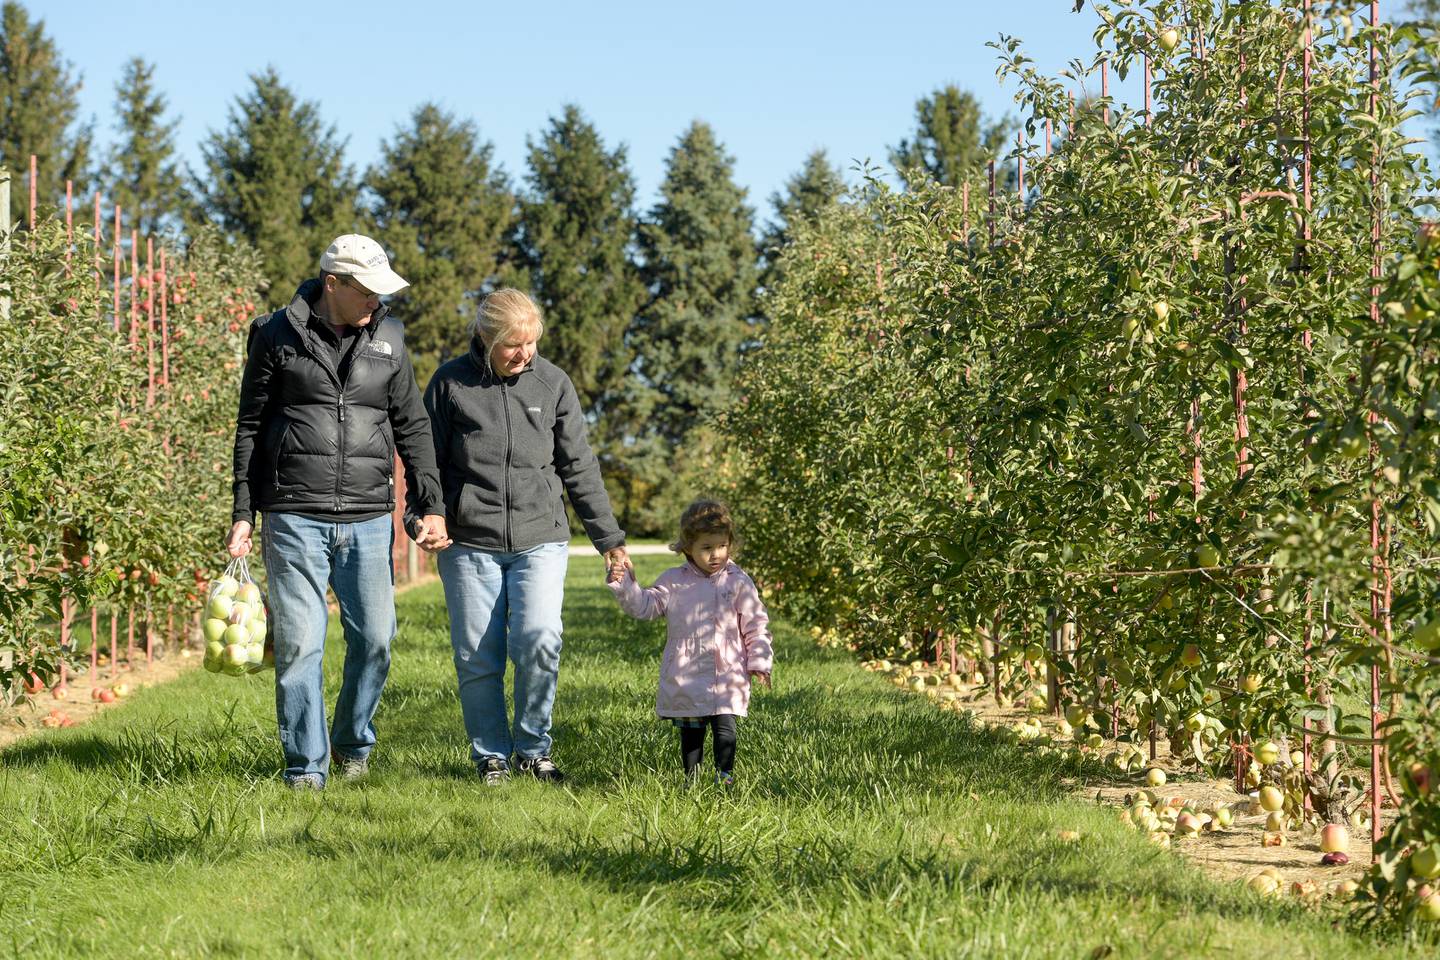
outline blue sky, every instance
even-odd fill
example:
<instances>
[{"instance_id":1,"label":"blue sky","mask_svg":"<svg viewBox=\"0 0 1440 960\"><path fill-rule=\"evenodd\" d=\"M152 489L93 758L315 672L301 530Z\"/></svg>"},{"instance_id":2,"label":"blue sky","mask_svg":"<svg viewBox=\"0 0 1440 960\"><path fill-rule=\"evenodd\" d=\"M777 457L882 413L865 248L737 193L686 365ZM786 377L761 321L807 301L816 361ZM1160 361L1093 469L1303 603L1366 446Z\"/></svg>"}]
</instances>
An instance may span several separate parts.
<instances>
[{"instance_id":1,"label":"blue sky","mask_svg":"<svg viewBox=\"0 0 1440 960\"><path fill-rule=\"evenodd\" d=\"M916 98L950 81L976 93L992 114L1014 110L1012 92L996 85L994 52L984 46L1003 32L1021 37L1041 68L1052 73L1091 49L1092 13L1072 14L1072 0L989 2L786 3L745 0L705 4L644 2L512 4L436 2L323 4L266 0L221 4L205 2L22 0L83 77L82 114L94 116L102 143L112 136L113 89L125 59L138 54L157 65L157 82L181 121L178 138L183 157L198 166L198 142L225 123L229 105L249 87L248 75L271 64L302 97L319 102L323 114L348 141L347 159L362 168L420 102L433 98L455 114L473 119L513 179L524 173L526 144L566 102L579 103L609 144L626 143L641 209L653 204L667 154L682 130L696 117L710 122L736 161L736 177L764 215L769 198L818 146L846 169L855 161L886 162L886 148L911 131Z\"/></svg>"}]
</instances>

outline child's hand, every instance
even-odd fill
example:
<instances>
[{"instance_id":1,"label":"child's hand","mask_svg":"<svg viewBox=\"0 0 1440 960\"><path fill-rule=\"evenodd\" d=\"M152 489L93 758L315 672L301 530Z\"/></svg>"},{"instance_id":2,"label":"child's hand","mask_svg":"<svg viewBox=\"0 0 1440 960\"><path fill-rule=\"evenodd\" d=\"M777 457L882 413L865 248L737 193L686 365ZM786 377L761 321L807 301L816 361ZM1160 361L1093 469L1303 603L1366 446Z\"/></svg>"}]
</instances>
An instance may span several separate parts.
<instances>
[{"instance_id":1,"label":"child's hand","mask_svg":"<svg viewBox=\"0 0 1440 960\"><path fill-rule=\"evenodd\" d=\"M771 689L771 676L770 672L751 671L748 676L757 681L767 689Z\"/></svg>"},{"instance_id":2,"label":"child's hand","mask_svg":"<svg viewBox=\"0 0 1440 960\"><path fill-rule=\"evenodd\" d=\"M624 578L627 568L626 564L622 562L617 562L607 566L607 583L616 583L621 582Z\"/></svg>"}]
</instances>

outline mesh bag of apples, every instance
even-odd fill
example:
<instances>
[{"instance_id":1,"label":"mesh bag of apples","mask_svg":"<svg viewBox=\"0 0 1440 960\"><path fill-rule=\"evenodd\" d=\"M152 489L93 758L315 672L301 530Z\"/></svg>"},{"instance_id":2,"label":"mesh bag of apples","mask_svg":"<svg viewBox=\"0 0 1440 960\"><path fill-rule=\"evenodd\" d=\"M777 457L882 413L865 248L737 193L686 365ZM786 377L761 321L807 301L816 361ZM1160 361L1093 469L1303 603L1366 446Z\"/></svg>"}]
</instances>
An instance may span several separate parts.
<instances>
[{"instance_id":1,"label":"mesh bag of apples","mask_svg":"<svg viewBox=\"0 0 1440 960\"><path fill-rule=\"evenodd\" d=\"M222 575L210 584L202 617L202 631L206 645L203 664L208 672L240 676L273 667L273 651L267 643L267 614L263 595L251 576L244 557L232 559Z\"/></svg>"}]
</instances>

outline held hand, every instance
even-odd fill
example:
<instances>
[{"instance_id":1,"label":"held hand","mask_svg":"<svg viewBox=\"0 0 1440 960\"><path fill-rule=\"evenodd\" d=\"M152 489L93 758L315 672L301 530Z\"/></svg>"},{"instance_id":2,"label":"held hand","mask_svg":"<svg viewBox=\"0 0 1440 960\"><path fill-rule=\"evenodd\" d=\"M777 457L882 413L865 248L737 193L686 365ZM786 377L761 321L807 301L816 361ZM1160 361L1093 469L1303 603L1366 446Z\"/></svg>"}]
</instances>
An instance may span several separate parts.
<instances>
[{"instance_id":1,"label":"held hand","mask_svg":"<svg viewBox=\"0 0 1440 960\"><path fill-rule=\"evenodd\" d=\"M771 674L767 671L751 671L749 674L750 677L757 681L767 689L771 689Z\"/></svg>"},{"instance_id":2,"label":"held hand","mask_svg":"<svg viewBox=\"0 0 1440 960\"><path fill-rule=\"evenodd\" d=\"M233 524L226 540L226 548L230 556L234 558L246 556L251 552L253 525L247 521L237 521Z\"/></svg>"},{"instance_id":3,"label":"held hand","mask_svg":"<svg viewBox=\"0 0 1440 960\"><path fill-rule=\"evenodd\" d=\"M617 583L623 581L626 571L626 567L622 564L611 564L607 566L607 583Z\"/></svg>"},{"instance_id":4,"label":"held hand","mask_svg":"<svg viewBox=\"0 0 1440 960\"><path fill-rule=\"evenodd\" d=\"M607 574L613 575L614 569L629 570L634 568L626 549L623 545L605 552L604 556L607 564Z\"/></svg>"},{"instance_id":5,"label":"held hand","mask_svg":"<svg viewBox=\"0 0 1440 960\"><path fill-rule=\"evenodd\" d=\"M449 547L452 543L447 531L444 515L426 515L421 522L416 541L418 546L430 553L436 553Z\"/></svg>"}]
</instances>

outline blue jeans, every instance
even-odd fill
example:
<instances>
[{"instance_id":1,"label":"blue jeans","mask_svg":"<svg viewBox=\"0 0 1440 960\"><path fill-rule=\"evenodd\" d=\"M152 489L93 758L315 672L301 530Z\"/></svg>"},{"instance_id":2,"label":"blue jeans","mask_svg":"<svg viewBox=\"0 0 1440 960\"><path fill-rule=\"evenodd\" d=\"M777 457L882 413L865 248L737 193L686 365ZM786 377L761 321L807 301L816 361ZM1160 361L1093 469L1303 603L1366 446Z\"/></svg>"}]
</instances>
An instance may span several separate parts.
<instances>
[{"instance_id":1,"label":"blue jeans","mask_svg":"<svg viewBox=\"0 0 1440 960\"><path fill-rule=\"evenodd\" d=\"M439 554L438 563L449 613L451 638L463 717L471 745L470 758L478 764L492 758L508 762L512 752L522 760L549 755L553 743L549 733L561 652L563 591L568 561L568 543L546 543L521 552L499 552L454 545ZM507 722L504 683L507 653L514 666L514 732Z\"/></svg>"},{"instance_id":2,"label":"blue jeans","mask_svg":"<svg viewBox=\"0 0 1440 960\"><path fill-rule=\"evenodd\" d=\"M389 515L355 523L325 522L283 512L263 515L261 541L268 582L276 676L276 710L287 780L309 773L327 777L331 752L354 758L367 758L375 743L374 717L389 669L391 644L396 634L392 559L393 527ZM322 663L329 616L326 601L327 585L335 590L346 644L342 681L331 729L327 737Z\"/></svg>"}]
</instances>

